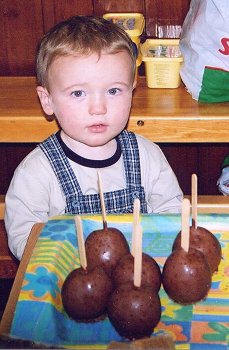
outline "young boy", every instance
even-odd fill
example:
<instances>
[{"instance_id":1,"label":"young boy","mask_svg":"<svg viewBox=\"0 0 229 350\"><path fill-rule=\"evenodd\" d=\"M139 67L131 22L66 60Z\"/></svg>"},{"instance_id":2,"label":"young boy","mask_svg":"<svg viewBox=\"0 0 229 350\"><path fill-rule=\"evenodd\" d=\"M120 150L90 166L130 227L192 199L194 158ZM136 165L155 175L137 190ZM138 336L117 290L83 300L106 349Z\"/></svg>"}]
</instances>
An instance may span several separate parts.
<instances>
[{"instance_id":1,"label":"young boy","mask_svg":"<svg viewBox=\"0 0 229 350\"><path fill-rule=\"evenodd\" d=\"M43 38L40 44L37 57L37 75L38 83L37 92L44 111L47 115L55 115L61 130L42 143L23 160L16 170L6 197L5 225L8 233L9 246L16 258L21 259L31 228L36 222L46 222L50 216L68 213L101 213L100 200L98 193L97 171L100 170L103 183L103 188L107 213L129 213L133 211L133 201L136 196L140 199L142 213L180 212L182 193L175 176L159 147L152 142L140 136L126 131L125 127L128 121L131 106L132 94L135 87L135 69L136 59L132 42L126 33L116 25L103 19L80 16L76 16L57 25Z\"/></svg>"}]
</instances>

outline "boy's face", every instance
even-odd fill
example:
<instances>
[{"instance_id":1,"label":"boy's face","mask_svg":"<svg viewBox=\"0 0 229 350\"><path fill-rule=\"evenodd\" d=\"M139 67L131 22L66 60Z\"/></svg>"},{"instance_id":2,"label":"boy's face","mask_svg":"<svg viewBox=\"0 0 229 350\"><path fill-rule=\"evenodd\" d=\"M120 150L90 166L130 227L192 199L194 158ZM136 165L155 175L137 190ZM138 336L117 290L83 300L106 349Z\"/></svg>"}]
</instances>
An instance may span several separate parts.
<instances>
[{"instance_id":1,"label":"boy's face","mask_svg":"<svg viewBox=\"0 0 229 350\"><path fill-rule=\"evenodd\" d=\"M126 52L120 52L115 54L102 54L100 58L95 54L81 57L73 56L60 57L55 60L50 67L48 75L49 87L49 93L44 87L38 87L37 91L41 101L44 111L49 115L55 114L62 131L71 143L75 141L90 147L102 146L107 144L124 129L128 120L131 105L133 86L133 80L131 60L129 56Z\"/></svg>"}]
</instances>

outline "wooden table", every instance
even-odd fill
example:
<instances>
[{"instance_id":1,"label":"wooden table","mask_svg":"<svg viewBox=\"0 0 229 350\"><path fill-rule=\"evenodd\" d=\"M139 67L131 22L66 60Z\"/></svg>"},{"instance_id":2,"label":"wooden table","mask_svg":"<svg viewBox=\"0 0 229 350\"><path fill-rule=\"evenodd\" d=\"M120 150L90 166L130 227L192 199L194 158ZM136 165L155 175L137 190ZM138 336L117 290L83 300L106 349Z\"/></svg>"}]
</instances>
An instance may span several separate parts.
<instances>
[{"instance_id":1,"label":"wooden table","mask_svg":"<svg viewBox=\"0 0 229 350\"><path fill-rule=\"evenodd\" d=\"M133 98L133 104L128 129L140 134L156 142L167 142L171 143L176 142L182 143L191 142L202 142L221 143L229 141L229 103L207 104L200 104L192 98L183 86L176 89L150 89L146 86L145 77L140 77ZM34 77L0 77L0 142L40 142L58 129L58 127L55 121L47 121L40 106L35 90L36 82Z\"/></svg>"}]
</instances>

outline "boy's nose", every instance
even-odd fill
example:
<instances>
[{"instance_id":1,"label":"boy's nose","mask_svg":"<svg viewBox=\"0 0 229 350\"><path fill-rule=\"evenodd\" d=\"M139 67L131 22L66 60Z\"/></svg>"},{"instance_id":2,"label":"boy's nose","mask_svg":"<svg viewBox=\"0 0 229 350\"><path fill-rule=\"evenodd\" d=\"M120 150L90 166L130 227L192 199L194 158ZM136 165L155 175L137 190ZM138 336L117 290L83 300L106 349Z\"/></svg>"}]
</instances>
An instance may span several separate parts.
<instances>
[{"instance_id":1,"label":"boy's nose","mask_svg":"<svg viewBox=\"0 0 229 350\"><path fill-rule=\"evenodd\" d=\"M97 97L92 99L91 99L89 107L89 113L92 115L102 115L106 114L107 110L106 102L105 99Z\"/></svg>"}]
</instances>

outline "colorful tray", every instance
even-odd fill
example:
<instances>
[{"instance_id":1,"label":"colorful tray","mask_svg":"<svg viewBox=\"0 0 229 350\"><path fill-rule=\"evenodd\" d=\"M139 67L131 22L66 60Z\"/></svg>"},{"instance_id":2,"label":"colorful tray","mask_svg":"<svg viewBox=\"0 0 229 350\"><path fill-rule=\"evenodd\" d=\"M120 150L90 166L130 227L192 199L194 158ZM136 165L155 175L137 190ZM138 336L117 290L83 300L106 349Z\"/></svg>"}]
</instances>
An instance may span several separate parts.
<instances>
[{"instance_id":1,"label":"colorful tray","mask_svg":"<svg viewBox=\"0 0 229 350\"><path fill-rule=\"evenodd\" d=\"M16 307L10 333L11 336L57 346L76 348L89 348L104 349L112 341L124 341L114 329L108 319L95 323L88 324L78 323L68 317L64 311L60 293L63 282L71 270L79 266L79 260L75 230L74 220L73 216L62 216L50 219L41 232L26 271ZM205 350L228 350L229 332L229 216L217 214L198 215L198 225L205 227L215 234L221 243L223 254L223 258L220 264L218 272L214 274L211 289L206 300L193 305L182 306L171 301L161 287L160 294L162 309L162 316L160 322L152 335L167 333L172 334L176 345L176 349ZM162 269L166 257L170 254L173 241L181 226L181 217L175 214L165 215L150 214L140 216L143 229L143 251L153 256ZM123 233L131 244L132 220L132 215L125 215L119 216L107 215L108 225L120 229ZM85 237L92 231L102 227L101 216L82 216Z\"/></svg>"}]
</instances>

